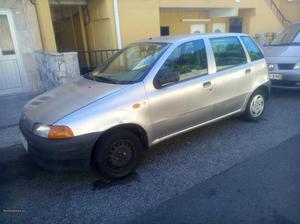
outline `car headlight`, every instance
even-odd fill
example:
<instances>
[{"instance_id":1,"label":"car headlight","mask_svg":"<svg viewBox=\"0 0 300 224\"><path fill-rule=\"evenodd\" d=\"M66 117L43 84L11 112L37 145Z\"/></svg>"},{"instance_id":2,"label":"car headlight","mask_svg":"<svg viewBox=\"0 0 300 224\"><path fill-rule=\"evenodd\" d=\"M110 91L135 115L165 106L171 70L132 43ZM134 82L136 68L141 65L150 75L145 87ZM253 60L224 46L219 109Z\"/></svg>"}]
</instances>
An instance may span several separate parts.
<instances>
[{"instance_id":1,"label":"car headlight","mask_svg":"<svg viewBox=\"0 0 300 224\"><path fill-rule=\"evenodd\" d=\"M268 64L268 69L269 71L273 71L275 69L275 65L273 64Z\"/></svg>"},{"instance_id":2,"label":"car headlight","mask_svg":"<svg viewBox=\"0 0 300 224\"><path fill-rule=\"evenodd\" d=\"M295 64L293 69L296 70L300 70L300 62L299 62Z\"/></svg>"},{"instance_id":3,"label":"car headlight","mask_svg":"<svg viewBox=\"0 0 300 224\"><path fill-rule=\"evenodd\" d=\"M53 125L53 126L41 124L40 125L39 123L34 126L33 131L34 134L44 138L53 139L61 139L70 138L74 137L73 131L68 126L60 125Z\"/></svg>"}]
</instances>

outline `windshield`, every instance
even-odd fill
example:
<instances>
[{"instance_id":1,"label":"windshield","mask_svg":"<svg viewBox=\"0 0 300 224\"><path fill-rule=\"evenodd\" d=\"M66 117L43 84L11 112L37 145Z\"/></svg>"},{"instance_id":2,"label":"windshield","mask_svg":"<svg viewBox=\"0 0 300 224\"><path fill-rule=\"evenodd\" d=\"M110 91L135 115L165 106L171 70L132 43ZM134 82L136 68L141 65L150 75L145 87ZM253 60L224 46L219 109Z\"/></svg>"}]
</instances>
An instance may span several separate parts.
<instances>
[{"instance_id":1,"label":"windshield","mask_svg":"<svg viewBox=\"0 0 300 224\"><path fill-rule=\"evenodd\" d=\"M288 27L277 36L271 44L272 45L288 45L292 44L294 40L300 29L300 25L299 24L295 24Z\"/></svg>"},{"instance_id":2,"label":"windshield","mask_svg":"<svg viewBox=\"0 0 300 224\"><path fill-rule=\"evenodd\" d=\"M111 83L126 84L133 83L139 81L143 76L148 68L155 63L155 62L166 48L167 48L168 44L162 43L137 43L131 45L123 50L112 59L105 64L97 68L89 74L89 77L97 81L109 82Z\"/></svg>"}]
</instances>

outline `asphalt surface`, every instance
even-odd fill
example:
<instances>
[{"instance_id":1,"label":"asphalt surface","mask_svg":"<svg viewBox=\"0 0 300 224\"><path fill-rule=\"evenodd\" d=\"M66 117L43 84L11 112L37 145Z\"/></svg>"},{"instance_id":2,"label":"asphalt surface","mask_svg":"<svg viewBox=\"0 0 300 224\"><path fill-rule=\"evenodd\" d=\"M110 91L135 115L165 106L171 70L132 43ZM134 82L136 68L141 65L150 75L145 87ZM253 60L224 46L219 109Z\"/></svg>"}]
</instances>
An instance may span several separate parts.
<instances>
[{"instance_id":1,"label":"asphalt surface","mask_svg":"<svg viewBox=\"0 0 300 224\"><path fill-rule=\"evenodd\" d=\"M248 123L238 118L234 118L201 128L172 139L156 146L147 153L143 162L134 175L117 182L109 183L104 183L95 171L80 173L53 173L45 171L36 166L20 145L0 148L0 223L129 223L135 220L139 221L144 216L149 216L155 209L164 208L164 203L183 203L187 192L192 192L190 197L201 194L201 184L207 183L209 187L216 177L224 176L224 180L217 180L227 185L231 184L234 189L240 189L244 195L255 195L263 200L256 210L264 209L266 204L270 203L272 198L259 197L259 191L251 192L251 188L246 188L256 179L249 174L251 169L239 169L233 173L232 178L228 169L241 165L256 157L266 158L265 154L287 141L300 134L300 91L276 91L272 95L263 118L259 123ZM222 195L227 194L238 197L235 193L230 194L228 186L223 191L215 185L211 185L222 202ZM222 204L216 203L206 204L205 207L210 207L220 211L225 207L226 201ZM260 223L271 223L267 212L262 212ZM237 182L240 171L242 175L248 174L244 184ZM287 220L297 220L287 212L286 214L279 214ZM281 182L284 189L288 183L298 185L292 182ZM296 200L299 194L288 195ZM276 174L270 173L270 179L276 178ZM281 157L286 160L294 158L292 157ZM271 184L265 183L267 187L271 188ZM276 191L272 191L274 199ZM237 203L234 208L242 205ZM200 209L205 204L200 203ZM291 221L281 223L296 223ZM278 156L273 159L279 160ZM216 193L212 190L210 194Z\"/></svg>"},{"instance_id":2,"label":"asphalt surface","mask_svg":"<svg viewBox=\"0 0 300 224\"><path fill-rule=\"evenodd\" d=\"M165 202L156 208L151 210L128 222L131 224L151 224L163 222L165 224L181 223L181 224L204 223L208 224L219 223L225 224L246 223L295 224L300 222L300 134L282 143L278 146L237 165L222 173L202 183L196 185L181 195Z\"/></svg>"}]
</instances>

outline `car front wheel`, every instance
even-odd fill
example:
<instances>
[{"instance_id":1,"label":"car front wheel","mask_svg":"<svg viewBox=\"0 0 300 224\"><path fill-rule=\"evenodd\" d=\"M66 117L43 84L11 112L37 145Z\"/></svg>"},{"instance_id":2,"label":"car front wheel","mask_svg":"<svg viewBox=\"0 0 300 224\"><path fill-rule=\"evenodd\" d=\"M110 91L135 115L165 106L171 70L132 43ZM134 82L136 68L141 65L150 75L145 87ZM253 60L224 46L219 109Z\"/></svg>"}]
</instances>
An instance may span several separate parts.
<instances>
[{"instance_id":1,"label":"car front wheel","mask_svg":"<svg viewBox=\"0 0 300 224\"><path fill-rule=\"evenodd\" d=\"M265 103L266 95L264 91L259 89L252 94L248 102L246 110L244 116L248 121L258 121L262 116L264 112L265 108Z\"/></svg>"},{"instance_id":2,"label":"car front wheel","mask_svg":"<svg viewBox=\"0 0 300 224\"><path fill-rule=\"evenodd\" d=\"M95 152L95 158L96 166L98 170L103 176L115 179L124 177L128 175L135 170L140 161L142 156L143 146L139 138L133 133L129 131L125 130L118 130L120 131L111 132L104 135L96 145Z\"/></svg>"}]
</instances>

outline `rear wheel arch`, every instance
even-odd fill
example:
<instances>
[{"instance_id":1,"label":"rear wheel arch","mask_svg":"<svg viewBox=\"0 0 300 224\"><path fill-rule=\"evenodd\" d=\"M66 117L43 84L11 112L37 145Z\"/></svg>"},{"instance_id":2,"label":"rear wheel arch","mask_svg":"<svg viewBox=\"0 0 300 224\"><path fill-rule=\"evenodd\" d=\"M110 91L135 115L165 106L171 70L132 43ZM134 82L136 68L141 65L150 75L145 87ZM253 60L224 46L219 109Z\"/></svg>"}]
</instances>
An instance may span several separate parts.
<instances>
[{"instance_id":1,"label":"rear wheel arch","mask_svg":"<svg viewBox=\"0 0 300 224\"><path fill-rule=\"evenodd\" d=\"M251 95L248 100L245 110L242 115L243 118L248 121L255 122L259 120L263 114L264 112L265 106L265 102L267 98L269 92L268 87L264 87L262 86L255 89L255 90Z\"/></svg>"},{"instance_id":2,"label":"rear wheel arch","mask_svg":"<svg viewBox=\"0 0 300 224\"><path fill-rule=\"evenodd\" d=\"M266 100L268 100L270 96L270 90L268 86L266 85L262 85L260 86L256 89L254 89L256 90L252 92L254 92L258 90L262 90L265 94L266 98Z\"/></svg>"}]
</instances>

